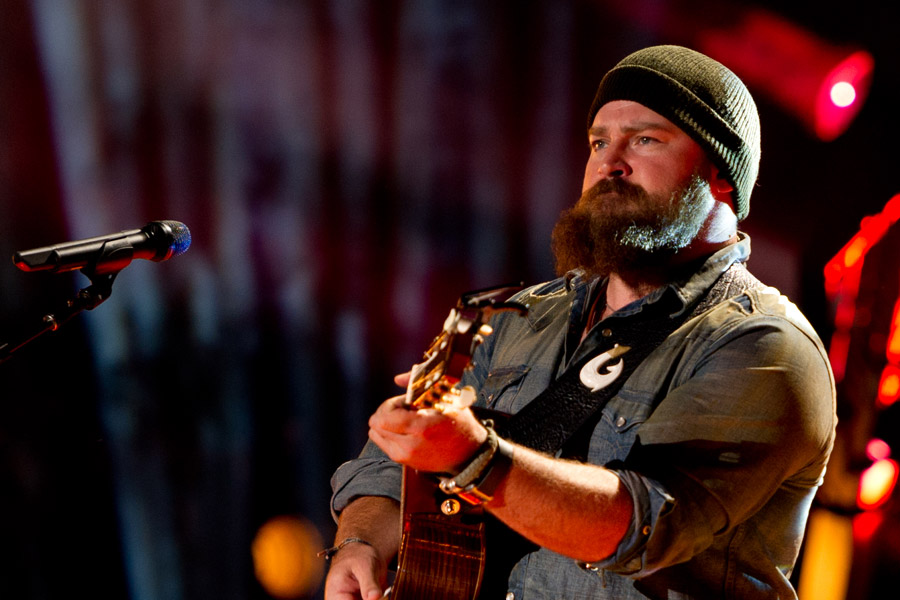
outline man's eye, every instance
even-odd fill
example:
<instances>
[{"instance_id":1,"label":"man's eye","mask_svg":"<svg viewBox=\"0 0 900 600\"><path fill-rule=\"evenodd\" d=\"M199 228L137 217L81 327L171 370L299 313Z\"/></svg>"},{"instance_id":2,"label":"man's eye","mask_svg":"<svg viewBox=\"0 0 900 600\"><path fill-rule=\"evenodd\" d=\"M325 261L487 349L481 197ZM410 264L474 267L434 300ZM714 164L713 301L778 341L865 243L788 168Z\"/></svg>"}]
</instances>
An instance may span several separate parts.
<instances>
[{"instance_id":1,"label":"man's eye","mask_svg":"<svg viewBox=\"0 0 900 600\"><path fill-rule=\"evenodd\" d=\"M657 141L656 139L648 136L641 136L636 139L638 145L648 145L653 143Z\"/></svg>"},{"instance_id":2,"label":"man's eye","mask_svg":"<svg viewBox=\"0 0 900 600\"><path fill-rule=\"evenodd\" d=\"M594 140L590 142L590 146L591 150L595 152L600 150L606 147L606 142L603 140Z\"/></svg>"}]
</instances>

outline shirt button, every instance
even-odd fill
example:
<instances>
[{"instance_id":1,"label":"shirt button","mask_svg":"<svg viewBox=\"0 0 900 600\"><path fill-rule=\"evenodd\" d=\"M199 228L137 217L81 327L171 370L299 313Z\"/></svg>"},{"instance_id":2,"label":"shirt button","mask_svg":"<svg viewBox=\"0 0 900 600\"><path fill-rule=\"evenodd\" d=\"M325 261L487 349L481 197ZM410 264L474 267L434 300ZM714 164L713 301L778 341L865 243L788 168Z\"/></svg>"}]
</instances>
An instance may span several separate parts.
<instances>
[{"instance_id":1,"label":"shirt button","mask_svg":"<svg viewBox=\"0 0 900 600\"><path fill-rule=\"evenodd\" d=\"M505 597L506 600L515 600L515 594L512 592L508 592Z\"/></svg>"},{"instance_id":2,"label":"shirt button","mask_svg":"<svg viewBox=\"0 0 900 600\"><path fill-rule=\"evenodd\" d=\"M612 330L608 328L603 328L605 329L601 330L601 334L603 337L607 337L607 338L612 336Z\"/></svg>"},{"instance_id":3,"label":"shirt button","mask_svg":"<svg viewBox=\"0 0 900 600\"><path fill-rule=\"evenodd\" d=\"M620 416L616 421L616 426L618 427L622 427L626 424L627 420L624 416Z\"/></svg>"}]
</instances>

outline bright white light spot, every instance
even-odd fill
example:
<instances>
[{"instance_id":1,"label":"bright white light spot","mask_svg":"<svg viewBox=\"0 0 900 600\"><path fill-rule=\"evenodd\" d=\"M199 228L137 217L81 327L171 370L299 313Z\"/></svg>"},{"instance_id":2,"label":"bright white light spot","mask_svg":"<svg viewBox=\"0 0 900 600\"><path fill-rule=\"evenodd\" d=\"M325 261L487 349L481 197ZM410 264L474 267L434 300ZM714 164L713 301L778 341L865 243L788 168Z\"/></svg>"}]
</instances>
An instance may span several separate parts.
<instances>
[{"instance_id":1,"label":"bright white light spot","mask_svg":"<svg viewBox=\"0 0 900 600\"><path fill-rule=\"evenodd\" d=\"M856 91L851 83L843 81L833 85L830 92L830 98L835 105L842 108L850 106L856 100Z\"/></svg>"}]
</instances>

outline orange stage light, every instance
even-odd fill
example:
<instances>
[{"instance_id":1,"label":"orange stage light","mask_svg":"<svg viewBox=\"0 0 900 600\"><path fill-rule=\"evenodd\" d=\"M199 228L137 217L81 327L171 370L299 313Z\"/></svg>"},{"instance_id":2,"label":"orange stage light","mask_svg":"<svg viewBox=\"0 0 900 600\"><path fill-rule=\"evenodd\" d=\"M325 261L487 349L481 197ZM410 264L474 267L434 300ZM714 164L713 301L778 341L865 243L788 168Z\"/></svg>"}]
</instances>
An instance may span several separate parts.
<instances>
[{"instance_id":1,"label":"orange stage light","mask_svg":"<svg viewBox=\"0 0 900 600\"><path fill-rule=\"evenodd\" d=\"M253 542L251 551L255 573L260 584L271 596L284 600L292 600L309 596L318 588L324 572L323 561L315 555L322 544L321 537L313 525L303 519L289 516L279 516L271 519L261 526Z\"/></svg>"}]
</instances>

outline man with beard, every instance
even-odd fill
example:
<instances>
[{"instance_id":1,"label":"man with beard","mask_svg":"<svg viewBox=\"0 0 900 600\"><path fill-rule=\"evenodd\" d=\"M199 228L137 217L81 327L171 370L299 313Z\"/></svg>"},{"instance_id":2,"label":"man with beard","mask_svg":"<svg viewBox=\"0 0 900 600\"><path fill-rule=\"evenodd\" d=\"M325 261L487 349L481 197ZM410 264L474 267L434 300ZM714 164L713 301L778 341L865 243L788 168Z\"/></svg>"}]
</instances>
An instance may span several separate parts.
<instances>
[{"instance_id":1,"label":"man with beard","mask_svg":"<svg viewBox=\"0 0 900 600\"><path fill-rule=\"evenodd\" d=\"M472 369L461 382L476 388L478 405L514 414L503 430L477 418L471 410L408 410L402 397L388 399L370 419L370 441L359 458L341 466L335 474L332 508L341 516L326 589L327 600L378 599L399 542L400 464L441 476L450 493L475 503L533 544L516 560L506 581L507 598L796 598L788 577L797 558L810 504L823 475L834 436L834 388L826 354L812 327L787 299L746 272L750 241L736 226L747 214L759 160L759 122L754 102L741 80L718 62L686 48L659 45L627 56L603 78L589 114L589 154L581 199L562 216L552 235L559 279L521 291L513 299L529 308L526 316L502 313L493 318L494 333L477 349Z\"/></svg>"}]
</instances>

